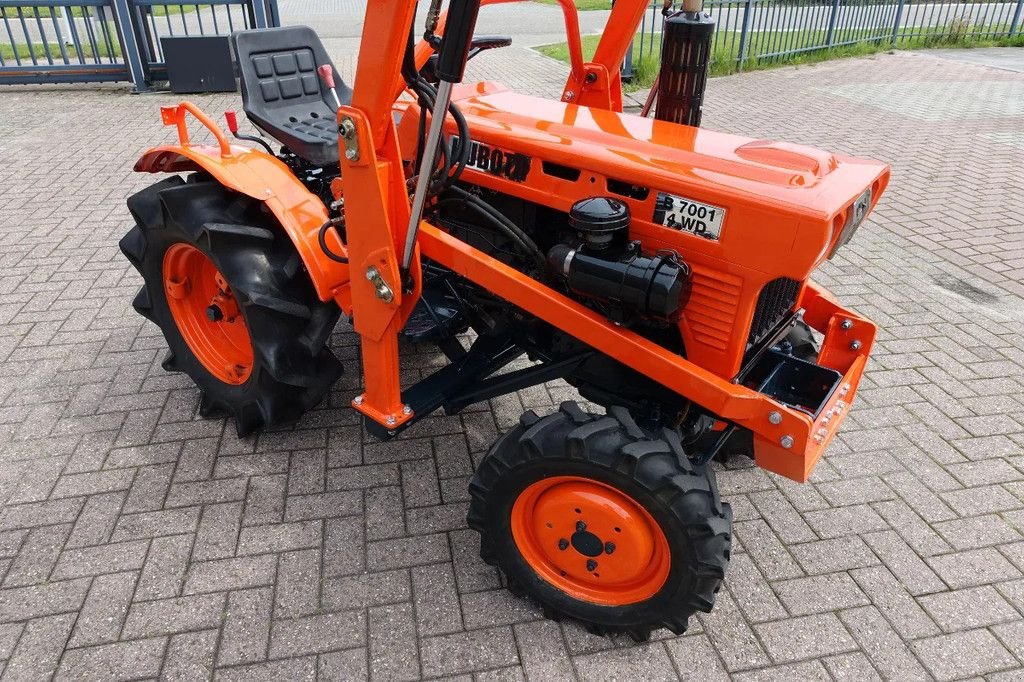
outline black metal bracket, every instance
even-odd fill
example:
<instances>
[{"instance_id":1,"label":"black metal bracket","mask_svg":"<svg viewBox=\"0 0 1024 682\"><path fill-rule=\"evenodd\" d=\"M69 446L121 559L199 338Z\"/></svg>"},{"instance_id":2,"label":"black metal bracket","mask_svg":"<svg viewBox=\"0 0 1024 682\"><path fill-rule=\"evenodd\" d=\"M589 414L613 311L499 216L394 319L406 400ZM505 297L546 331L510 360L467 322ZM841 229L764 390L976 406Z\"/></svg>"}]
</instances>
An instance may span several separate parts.
<instances>
[{"instance_id":1,"label":"black metal bracket","mask_svg":"<svg viewBox=\"0 0 1024 682\"><path fill-rule=\"evenodd\" d=\"M710 446L702 449L689 458L696 466L702 466L708 463L718 455L726 444L739 429L737 425L729 423L717 436Z\"/></svg>"},{"instance_id":2,"label":"black metal bracket","mask_svg":"<svg viewBox=\"0 0 1024 682\"><path fill-rule=\"evenodd\" d=\"M446 414L456 414L469 405L525 388L566 376L586 360L593 351L578 352L568 357L545 361L535 365L496 376L492 376L525 353L524 349L508 336L479 336L467 351L458 342L441 344L442 349L451 362L402 392L402 401L412 409L415 416L398 427L390 429L370 420L366 421L368 433L378 438L387 439L442 407Z\"/></svg>"},{"instance_id":3,"label":"black metal bracket","mask_svg":"<svg viewBox=\"0 0 1024 682\"><path fill-rule=\"evenodd\" d=\"M469 405L543 383L564 377L580 366L593 352L587 351L556 361L545 362L532 366L484 379L476 383L474 387L457 394L443 404L446 414L455 414Z\"/></svg>"}]
</instances>

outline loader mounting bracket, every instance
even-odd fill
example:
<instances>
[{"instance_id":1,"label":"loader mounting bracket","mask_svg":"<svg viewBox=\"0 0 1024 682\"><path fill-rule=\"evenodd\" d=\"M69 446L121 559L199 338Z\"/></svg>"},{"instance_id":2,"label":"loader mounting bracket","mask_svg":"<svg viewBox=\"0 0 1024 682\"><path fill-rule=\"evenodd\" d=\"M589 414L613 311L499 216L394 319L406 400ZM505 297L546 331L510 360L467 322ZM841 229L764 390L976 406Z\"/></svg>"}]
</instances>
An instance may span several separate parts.
<instances>
[{"instance_id":1,"label":"loader mounting bracket","mask_svg":"<svg viewBox=\"0 0 1024 682\"><path fill-rule=\"evenodd\" d=\"M593 351L577 352L564 357L547 359L537 364L495 376L496 373L527 352L509 336L479 336L461 356L450 348L443 349L452 362L403 391L401 401L411 409L413 417L391 429L370 419L365 422L370 435L383 439L393 437L419 419L430 414L440 407L449 415L456 414L469 405L567 376L591 356Z\"/></svg>"}]
</instances>

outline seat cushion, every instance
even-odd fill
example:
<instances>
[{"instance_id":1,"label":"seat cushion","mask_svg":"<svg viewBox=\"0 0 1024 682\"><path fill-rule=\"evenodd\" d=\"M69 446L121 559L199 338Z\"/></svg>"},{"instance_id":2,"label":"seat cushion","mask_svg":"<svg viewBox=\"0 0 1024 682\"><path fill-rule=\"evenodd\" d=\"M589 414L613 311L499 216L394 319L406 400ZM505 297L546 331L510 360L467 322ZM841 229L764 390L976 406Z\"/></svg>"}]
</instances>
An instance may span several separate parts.
<instances>
[{"instance_id":1,"label":"seat cushion","mask_svg":"<svg viewBox=\"0 0 1024 682\"><path fill-rule=\"evenodd\" d=\"M334 68L321 42L312 29L302 26L240 31L231 36L239 66L244 110L251 121L298 156L316 165L324 166L338 163L338 137L333 99L317 73L317 67L327 64ZM351 89L336 75L336 92L343 105L351 102Z\"/></svg>"}]
</instances>

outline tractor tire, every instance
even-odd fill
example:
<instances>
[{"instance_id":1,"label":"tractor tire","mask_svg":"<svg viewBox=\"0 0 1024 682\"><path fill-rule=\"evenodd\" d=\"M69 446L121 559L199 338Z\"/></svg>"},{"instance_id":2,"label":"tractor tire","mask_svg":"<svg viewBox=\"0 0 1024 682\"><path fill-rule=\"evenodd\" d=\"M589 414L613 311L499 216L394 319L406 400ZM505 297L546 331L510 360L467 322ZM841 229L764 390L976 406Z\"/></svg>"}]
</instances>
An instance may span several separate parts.
<instances>
[{"instance_id":1,"label":"tractor tire","mask_svg":"<svg viewBox=\"0 0 1024 682\"><path fill-rule=\"evenodd\" d=\"M652 630L663 627L681 635L695 611L710 612L730 558L732 511L720 498L712 470L694 465L684 452L677 432L667 429L654 432L641 429L624 408L612 407L605 416L587 414L575 402L565 402L559 411L543 418L527 411L517 426L502 436L485 456L471 482L468 524L481 534L481 558L502 570L512 592L532 598L550 619L575 618L596 634L626 633L638 641L647 640Z\"/></svg>"},{"instance_id":2,"label":"tractor tire","mask_svg":"<svg viewBox=\"0 0 1024 682\"><path fill-rule=\"evenodd\" d=\"M321 401L343 369L326 344L341 312L335 304L320 302L292 243L263 203L229 190L202 174L193 174L185 181L173 175L131 196L126 203L137 223L120 242L120 249L145 280L133 303L135 310L161 328L169 348L163 369L186 373L201 390L200 413L204 418L227 414L233 417L239 438L271 424L294 421Z\"/></svg>"}]
</instances>

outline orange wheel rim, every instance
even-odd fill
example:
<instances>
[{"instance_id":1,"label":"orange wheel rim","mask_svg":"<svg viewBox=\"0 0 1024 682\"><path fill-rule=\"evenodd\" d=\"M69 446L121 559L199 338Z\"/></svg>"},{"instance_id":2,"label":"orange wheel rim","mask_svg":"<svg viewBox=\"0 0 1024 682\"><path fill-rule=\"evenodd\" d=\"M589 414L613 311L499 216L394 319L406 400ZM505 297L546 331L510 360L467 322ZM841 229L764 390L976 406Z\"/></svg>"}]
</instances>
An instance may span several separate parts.
<instances>
[{"instance_id":1,"label":"orange wheel rim","mask_svg":"<svg viewBox=\"0 0 1024 682\"><path fill-rule=\"evenodd\" d=\"M546 478L527 487L515 501L511 515L511 527L514 540L523 558L545 581L576 599L602 605L619 606L643 601L659 591L668 577L671 559L667 540L661 528L647 510L626 493L593 479L571 476Z\"/></svg>"},{"instance_id":2,"label":"orange wheel rim","mask_svg":"<svg viewBox=\"0 0 1024 682\"><path fill-rule=\"evenodd\" d=\"M253 353L251 339L244 319L229 285L208 257L193 245L178 243L168 248L163 260L163 280L166 299L178 329L189 348L202 365L220 381L235 385L244 383L250 376L253 364Z\"/></svg>"}]
</instances>

